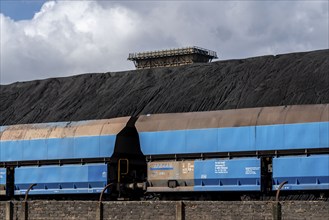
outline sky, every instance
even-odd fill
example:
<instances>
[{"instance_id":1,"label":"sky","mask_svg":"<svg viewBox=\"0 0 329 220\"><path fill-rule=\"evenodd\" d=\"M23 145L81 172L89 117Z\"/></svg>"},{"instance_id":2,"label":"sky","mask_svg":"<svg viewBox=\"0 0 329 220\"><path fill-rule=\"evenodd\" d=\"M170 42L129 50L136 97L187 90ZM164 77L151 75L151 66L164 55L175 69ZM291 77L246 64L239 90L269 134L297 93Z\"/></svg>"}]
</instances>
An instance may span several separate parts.
<instances>
[{"instance_id":1,"label":"sky","mask_svg":"<svg viewBox=\"0 0 329 220\"><path fill-rule=\"evenodd\" d=\"M328 16L329 8L328 0L294 0L266 1L259 0L249 1L245 0L237 1L146 1L72 0L68 1L22 0L1 0L0 17L0 84L7 84L15 82L67 76L85 73L112 72L130 70L135 68L132 62L127 60L128 53L191 46L197 46L216 51L220 60L235 59L266 55L274 55L286 53L325 49L329 48L329 20Z\"/></svg>"}]
</instances>

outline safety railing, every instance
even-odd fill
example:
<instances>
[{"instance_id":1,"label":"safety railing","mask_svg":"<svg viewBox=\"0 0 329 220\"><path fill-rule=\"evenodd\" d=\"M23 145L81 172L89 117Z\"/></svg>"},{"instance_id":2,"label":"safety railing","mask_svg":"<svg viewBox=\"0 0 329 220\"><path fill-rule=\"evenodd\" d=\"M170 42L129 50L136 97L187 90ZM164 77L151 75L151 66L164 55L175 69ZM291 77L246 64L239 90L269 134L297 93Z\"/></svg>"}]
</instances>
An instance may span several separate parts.
<instances>
[{"instance_id":1,"label":"safety railing","mask_svg":"<svg viewBox=\"0 0 329 220\"><path fill-rule=\"evenodd\" d=\"M128 57L128 61L129 60L145 59L152 58L163 57L180 55L197 54L208 56L212 58L218 58L216 52L210 50L195 46L192 47L189 47L173 49L164 50L150 51L143 52L137 53L129 53Z\"/></svg>"}]
</instances>

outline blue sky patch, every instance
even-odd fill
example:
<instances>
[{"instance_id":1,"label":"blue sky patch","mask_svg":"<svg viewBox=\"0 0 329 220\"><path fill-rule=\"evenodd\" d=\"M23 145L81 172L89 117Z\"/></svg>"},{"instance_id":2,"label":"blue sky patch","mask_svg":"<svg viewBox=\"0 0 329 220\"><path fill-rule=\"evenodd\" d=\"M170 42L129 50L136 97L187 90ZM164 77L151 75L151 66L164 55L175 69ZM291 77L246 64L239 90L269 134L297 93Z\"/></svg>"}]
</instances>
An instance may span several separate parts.
<instances>
[{"instance_id":1,"label":"blue sky patch","mask_svg":"<svg viewBox=\"0 0 329 220\"><path fill-rule=\"evenodd\" d=\"M42 6L47 0L1 0L0 2L1 6L0 8L0 12L6 16L7 16L16 21L21 20L28 20L32 19L35 13L40 11L40 10Z\"/></svg>"}]
</instances>

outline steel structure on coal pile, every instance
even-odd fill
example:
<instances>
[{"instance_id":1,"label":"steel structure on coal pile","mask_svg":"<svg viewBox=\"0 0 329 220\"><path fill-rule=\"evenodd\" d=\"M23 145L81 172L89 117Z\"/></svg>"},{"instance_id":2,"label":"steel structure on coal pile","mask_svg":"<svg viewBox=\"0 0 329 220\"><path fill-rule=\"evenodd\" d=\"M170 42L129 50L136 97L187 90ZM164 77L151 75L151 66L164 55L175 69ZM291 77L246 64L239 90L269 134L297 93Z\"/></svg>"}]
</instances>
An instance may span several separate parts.
<instances>
[{"instance_id":1,"label":"steel structure on coal pile","mask_svg":"<svg viewBox=\"0 0 329 220\"><path fill-rule=\"evenodd\" d=\"M152 51L137 53L130 53L127 59L134 62L135 67L138 69L143 69L159 67L163 67L178 66L190 64L195 63L207 63L212 61L212 59L217 59L217 52L194 46L190 47L180 48L164 50Z\"/></svg>"}]
</instances>

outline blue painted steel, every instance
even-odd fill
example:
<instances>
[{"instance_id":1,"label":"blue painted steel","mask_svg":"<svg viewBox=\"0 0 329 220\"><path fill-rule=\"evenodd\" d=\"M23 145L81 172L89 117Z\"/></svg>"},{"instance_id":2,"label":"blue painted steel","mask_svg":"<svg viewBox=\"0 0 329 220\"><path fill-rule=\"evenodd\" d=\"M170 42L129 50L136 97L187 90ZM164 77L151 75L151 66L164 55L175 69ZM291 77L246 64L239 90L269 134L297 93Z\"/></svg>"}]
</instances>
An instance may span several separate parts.
<instances>
[{"instance_id":1,"label":"blue painted steel","mask_svg":"<svg viewBox=\"0 0 329 220\"><path fill-rule=\"evenodd\" d=\"M2 141L0 145L0 149L1 155L0 153L1 159L0 157L0 162L11 161L17 161L22 160L23 156L24 143L21 141Z\"/></svg>"},{"instance_id":2,"label":"blue painted steel","mask_svg":"<svg viewBox=\"0 0 329 220\"><path fill-rule=\"evenodd\" d=\"M166 153L167 154L182 153L186 152L185 145L186 145L185 140L186 140L185 135L185 130L178 130L174 132L171 131L155 132L140 133L140 138L141 146L149 146L148 148L148 152L153 155Z\"/></svg>"},{"instance_id":3,"label":"blue painted steel","mask_svg":"<svg viewBox=\"0 0 329 220\"><path fill-rule=\"evenodd\" d=\"M106 136L91 136L68 138L54 138L46 139L24 140L6 141L2 141L0 145L0 162L19 161L38 160L61 159L73 159L88 158L111 157L114 151L115 140L116 136L114 135L110 135Z\"/></svg>"},{"instance_id":4,"label":"blue painted steel","mask_svg":"<svg viewBox=\"0 0 329 220\"><path fill-rule=\"evenodd\" d=\"M306 148L319 147L319 140L320 136L319 134L320 124L318 123L309 123L307 124L289 124L284 126L284 141L285 139L284 146L285 148L294 149Z\"/></svg>"},{"instance_id":5,"label":"blue painted steel","mask_svg":"<svg viewBox=\"0 0 329 220\"><path fill-rule=\"evenodd\" d=\"M6 183L6 169L4 168L0 168L0 185L5 185Z\"/></svg>"},{"instance_id":6,"label":"blue painted steel","mask_svg":"<svg viewBox=\"0 0 329 220\"><path fill-rule=\"evenodd\" d=\"M249 126L245 127L225 128L222 128L218 129L219 141L218 145L217 143L218 149L217 147L218 152L243 151L252 151L256 150L255 143L255 127L253 126Z\"/></svg>"},{"instance_id":7,"label":"blue painted steel","mask_svg":"<svg viewBox=\"0 0 329 220\"><path fill-rule=\"evenodd\" d=\"M329 146L329 123L320 123L319 132L320 136L319 145L320 148L324 148Z\"/></svg>"},{"instance_id":8,"label":"blue painted steel","mask_svg":"<svg viewBox=\"0 0 329 220\"><path fill-rule=\"evenodd\" d=\"M226 160L222 159L200 160L196 160L194 163L194 185L194 191L260 191L260 180L261 176L260 171L260 159L254 158L240 158L238 159L234 159Z\"/></svg>"},{"instance_id":9,"label":"blue painted steel","mask_svg":"<svg viewBox=\"0 0 329 220\"><path fill-rule=\"evenodd\" d=\"M200 153L211 151L214 145L214 143L218 143L218 138L217 129L199 129L197 130L186 130L186 145L184 150L186 151L190 151Z\"/></svg>"},{"instance_id":10,"label":"blue painted steel","mask_svg":"<svg viewBox=\"0 0 329 220\"><path fill-rule=\"evenodd\" d=\"M111 157L113 155L114 151L115 143L116 139L116 135L108 135L106 136L99 136L99 157Z\"/></svg>"},{"instance_id":11,"label":"blue painted steel","mask_svg":"<svg viewBox=\"0 0 329 220\"><path fill-rule=\"evenodd\" d=\"M180 131L173 132L169 131L165 131L160 133L156 132L155 135L156 139L155 139L153 144L156 154L158 154L162 152L166 152L168 154L179 153L183 153L187 150L185 148L186 144L186 140L185 135L186 131L184 130L178 130ZM173 147L174 146L178 146L177 148ZM172 147L168 147L168 146L172 146Z\"/></svg>"},{"instance_id":12,"label":"blue painted steel","mask_svg":"<svg viewBox=\"0 0 329 220\"><path fill-rule=\"evenodd\" d=\"M107 184L108 183L107 176L107 165L103 164L89 164L87 165L73 165L30 167L20 167L15 169L15 195L23 195L31 184L36 183L38 184L28 194L51 194L84 193L100 193Z\"/></svg>"},{"instance_id":13,"label":"blue painted steel","mask_svg":"<svg viewBox=\"0 0 329 220\"><path fill-rule=\"evenodd\" d=\"M204 153L249 151L278 150L325 148L329 148L329 122L315 122L313 123L287 124L273 125L220 128L199 129L187 130L160 131L154 132L141 132L139 133L142 152L146 155L177 154Z\"/></svg>"},{"instance_id":14,"label":"blue painted steel","mask_svg":"<svg viewBox=\"0 0 329 220\"><path fill-rule=\"evenodd\" d=\"M75 138L74 143L74 151L76 156L80 158L89 157L97 157L99 154L99 137L92 137L94 138L86 137L78 137L80 138Z\"/></svg>"},{"instance_id":15,"label":"blue painted steel","mask_svg":"<svg viewBox=\"0 0 329 220\"><path fill-rule=\"evenodd\" d=\"M40 158L47 158L47 140L45 139L39 139L37 140L33 140L25 141L25 144L23 144L24 147L22 151L23 153L23 160L27 160L25 159L32 160L37 160Z\"/></svg>"},{"instance_id":16,"label":"blue painted steel","mask_svg":"<svg viewBox=\"0 0 329 220\"><path fill-rule=\"evenodd\" d=\"M275 158L273 158L273 190L276 190L281 182L288 181L284 186L283 190L322 190L324 189L329 190L329 155L316 155L312 156L290 156Z\"/></svg>"},{"instance_id":17,"label":"blue painted steel","mask_svg":"<svg viewBox=\"0 0 329 220\"><path fill-rule=\"evenodd\" d=\"M61 158L66 159L75 158L74 153L74 138L55 138L51 139L48 139L48 144L46 147L48 150L48 154L46 158L49 159L56 159Z\"/></svg>"},{"instance_id":18,"label":"blue painted steel","mask_svg":"<svg viewBox=\"0 0 329 220\"><path fill-rule=\"evenodd\" d=\"M256 142L256 149L259 150L268 150L279 149L283 147L284 145L284 130L282 125L269 125L267 126L256 126L256 135L257 133Z\"/></svg>"}]
</instances>

